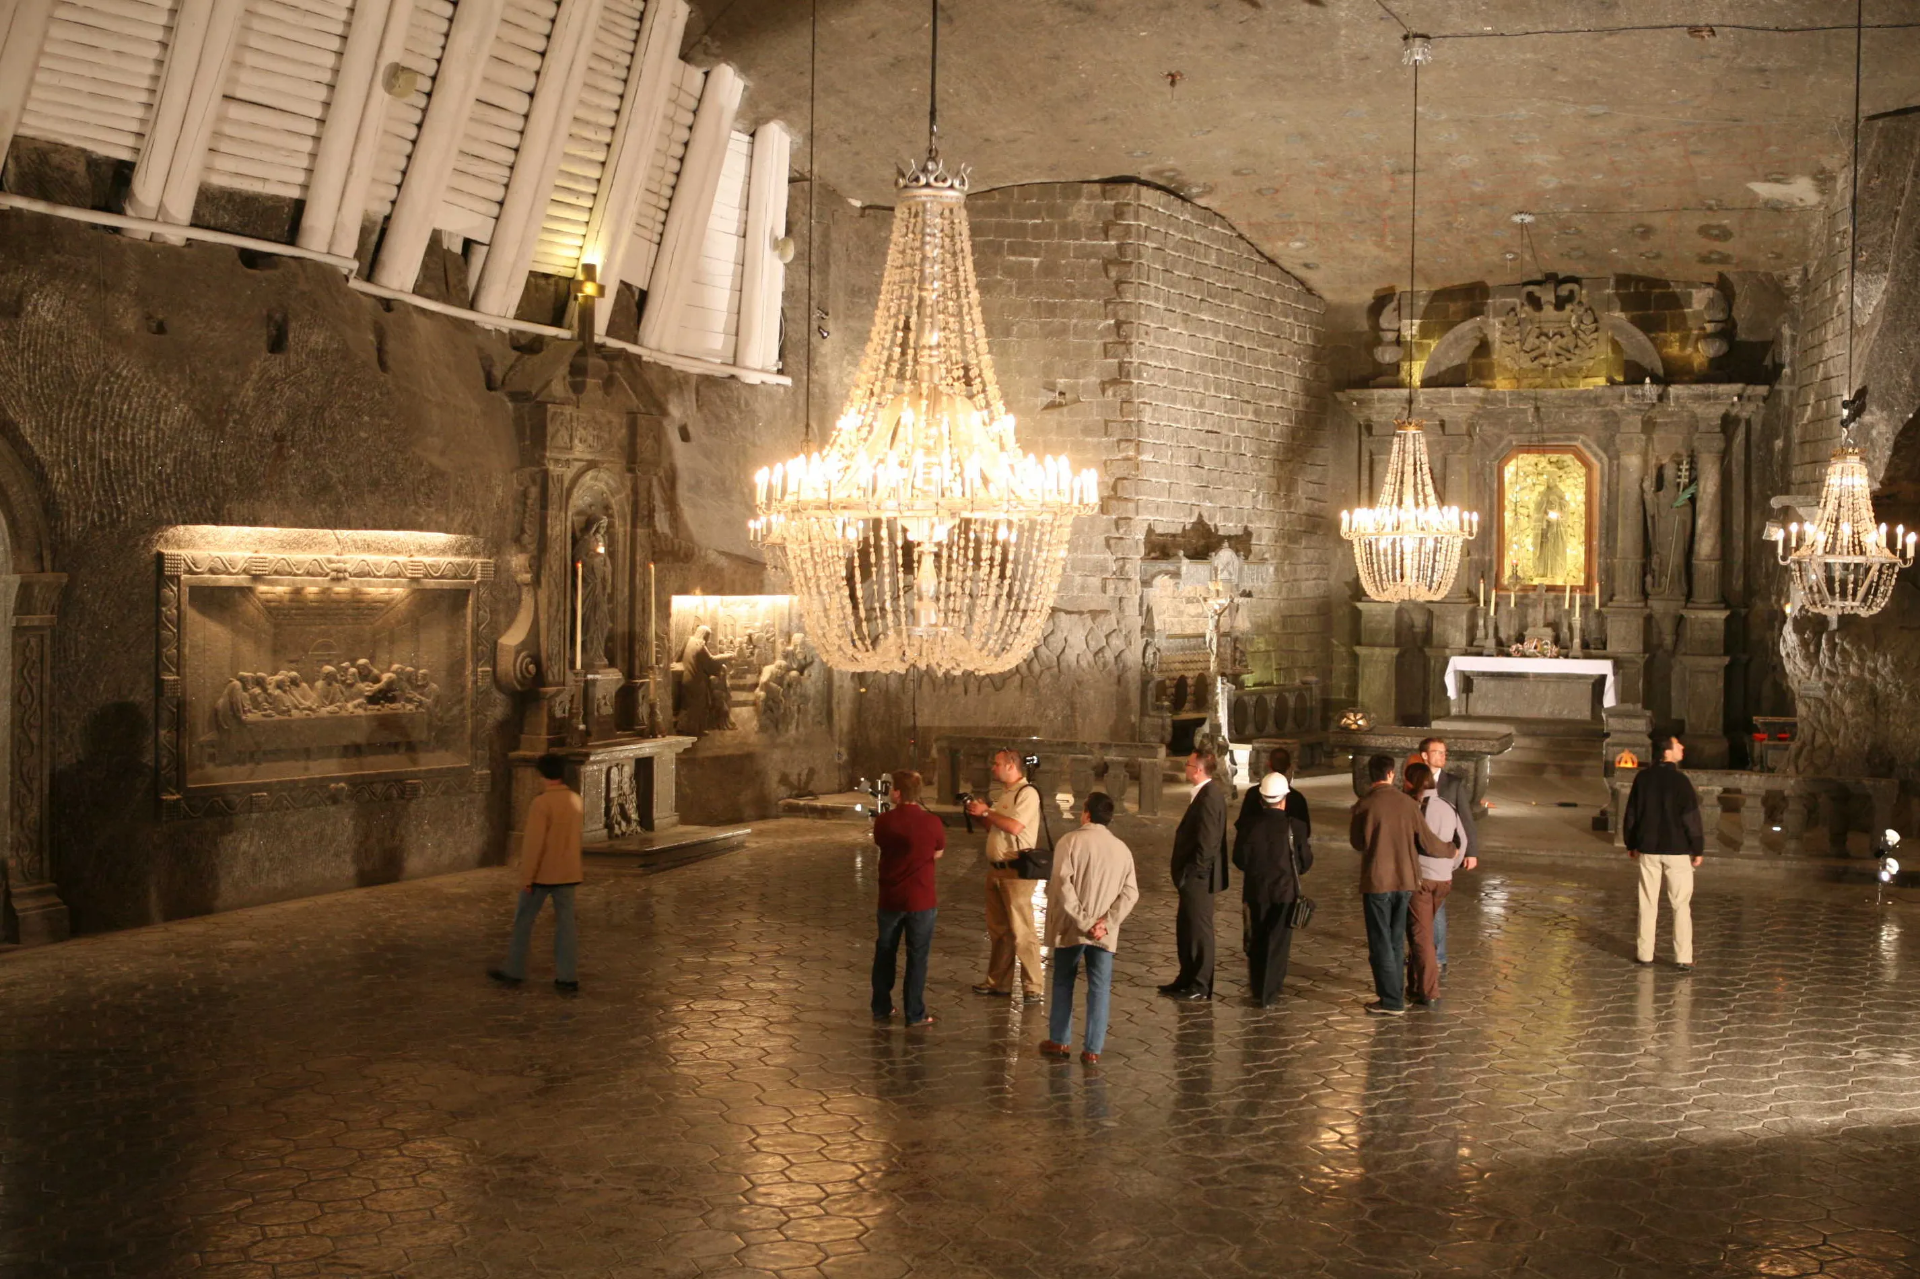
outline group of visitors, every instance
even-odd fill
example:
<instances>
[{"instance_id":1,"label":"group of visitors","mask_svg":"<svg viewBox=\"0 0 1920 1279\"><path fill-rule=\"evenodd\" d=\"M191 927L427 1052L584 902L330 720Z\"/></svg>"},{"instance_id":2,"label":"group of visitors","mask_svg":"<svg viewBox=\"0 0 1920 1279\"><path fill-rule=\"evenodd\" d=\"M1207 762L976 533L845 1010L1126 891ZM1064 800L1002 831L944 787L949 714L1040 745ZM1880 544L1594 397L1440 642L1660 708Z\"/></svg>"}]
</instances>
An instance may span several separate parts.
<instances>
[{"instance_id":1,"label":"group of visitors","mask_svg":"<svg viewBox=\"0 0 1920 1279\"><path fill-rule=\"evenodd\" d=\"M992 805L969 797L965 812L984 822L989 968L974 992L1040 1004L1041 946L1053 955L1048 1037L1039 1051L1058 1060L1069 1058L1078 974L1088 977L1082 1061L1095 1064L1104 1048L1120 927L1140 899L1132 852L1109 828L1116 808L1110 796L1095 791L1082 805L1078 825L1043 856L1044 809L1018 752L1001 750L991 766L999 791ZM1291 786L1291 756L1280 748L1270 753L1265 774L1244 798L1229 847L1227 813L1231 790L1225 760L1207 749L1189 754L1184 770L1192 795L1174 836L1169 872L1178 897L1176 928L1177 975L1159 993L1185 1002L1213 999L1216 946L1214 896L1230 887L1230 866L1240 870L1251 1001L1267 1009L1280 1000L1294 934L1309 912L1300 878L1313 866L1306 798ZM1455 871L1475 869L1479 856L1468 780L1448 772L1446 740L1433 736L1399 769L1391 755L1374 755L1365 766L1370 789L1351 809L1349 841L1359 855L1359 879L1375 999L1364 1006L1369 1015L1391 1016L1438 1003L1447 966L1446 904ZM920 803L924 781L916 771L893 773L889 808L874 819L879 889L871 1010L876 1023L891 1021L900 949L905 945L904 1013L909 1028L932 1025L924 993L937 911L936 864L946 851L946 825ZM1656 763L1636 776L1623 816L1622 841L1639 866L1637 964L1653 964L1659 895L1663 888L1672 913L1676 968L1692 970L1691 890L1705 846L1698 796L1679 768L1685 744L1669 734L1656 740ZM518 903L507 962L488 974L506 985L523 982L533 923L547 899L555 904L556 987L578 991L574 893L581 879L582 800L565 782L565 759L549 753L535 763L545 785L531 805L517 863ZM1044 936L1035 925L1032 900L1042 879L1046 883Z\"/></svg>"}]
</instances>

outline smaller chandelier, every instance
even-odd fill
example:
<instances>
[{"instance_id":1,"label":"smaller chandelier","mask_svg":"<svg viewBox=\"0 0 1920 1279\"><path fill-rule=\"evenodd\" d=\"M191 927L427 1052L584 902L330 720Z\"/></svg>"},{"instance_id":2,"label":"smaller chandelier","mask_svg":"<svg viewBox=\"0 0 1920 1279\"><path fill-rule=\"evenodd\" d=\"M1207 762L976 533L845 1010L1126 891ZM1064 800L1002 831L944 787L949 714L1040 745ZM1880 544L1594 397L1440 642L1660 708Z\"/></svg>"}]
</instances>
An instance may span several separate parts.
<instances>
[{"instance_id":1,"label":"smaller chandelier","mask_svg":"<svg viewBox=\"0 0 1920 1279\"><path fill-rule=\"evenodd\" d=\"M1889 600L1900 570L1914 563L1917 535L1897 526L1890 543L1886 524L1874 522L1868 471L1859 448L1845 443L1832 453L1815 522L1772 529L1769 535L1776 543L1777 561L1787 568L1795 597L1803 609L1836 618L1842 615L1869 616L1879 612Z\"/></svg>"},{"instance_id":2,"label":"smaller chandelier","mask_svg":"<svg viewBox=\"0 0 1920 1279\"><path fill-rule=\"evenodd\" d=\"M1441 507L1435 488L1421 421L1400 418L1396 423L1386 480L1376 506L1341 512L1341 534L1352 543L1363 590L1371 600L1382 601L1432 601L1442 599L1453 585L1465 542L1477 537L1479 515L1453 506Z\"/></svg>"}]
</instances>

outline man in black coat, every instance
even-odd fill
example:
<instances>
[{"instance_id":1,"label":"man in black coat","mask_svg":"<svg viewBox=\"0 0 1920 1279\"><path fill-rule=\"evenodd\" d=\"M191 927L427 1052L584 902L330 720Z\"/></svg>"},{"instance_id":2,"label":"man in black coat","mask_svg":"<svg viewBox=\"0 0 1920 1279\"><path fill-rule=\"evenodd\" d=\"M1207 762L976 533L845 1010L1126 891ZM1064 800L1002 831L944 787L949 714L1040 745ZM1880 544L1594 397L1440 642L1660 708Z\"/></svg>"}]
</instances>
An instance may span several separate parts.
<instances>
[{"instance_id":1,"label":"man in black coat","mask_svg":"<svg viewBox=\"0 0 1920 1279\"><path fill-rule=\"evenodd\" d=\"M1254 794L1262 806L1249 818L1241 818L1232 863L1242 872L1243 898L1250 918L1247 951L1251 994L1260 1007L1270 1007L1279 1001L1289 961L1292 934L1291 907L1300 895L1299 873L1311 867L1312 857L1304 824L1290 814L1286 802L1292 792L1282 772L1270 771Z\"/></svg>"},{"instance_id":2,"label":"man in black coat","mask_svg":"<svg viewBox=\"0 0 1920 1279\"><path fill-rule=\"evenodd\" d=\"M1175 834L1170 870L1179 898L1176 933L1180 969L1176 980L1159 988L1161 994L1186 1001L1211 999L1216 949L1213 895L1228 888L1227 808L1230 784L1225 778L1226 762L1210 750L1191 753L1186 764L1186 778L1196 789Z\"/></svg>"},{"instance_id":3,"label":"man in black coat","mask_svg":"<svg viewBox=\"0 0 1920 1279\"><path fill-rule=\"evenodd\" d=\"M1311 835L1311 817L1305 796L1291 786L1292 760L1291 752L1285 747L1274 747L1268 755L1267 772L1280 774L1289 782L1284 807L1288 815L1299 822L1305 834ZM1250 785L1235 823L1236 837L1243 835L1247 827L1264 809L1257 783L1250 779Z\"/></svg>"},{"instance_id":4,"label":"man in black coat","mask_svg":"<svg viewBox=\"0 0 1920 1279\"><path fill-rule=\"evenodd\" d=\"M1676 733L1655 738L1656 762L1635 776L1623 816L1622 837L1630 857L1639 863L1639 901L1636 960L1642 967L1654 963L1659 894L1663 885L1673 917L1673 943L1676 969L1691 972L1693 965L1691 910L1694 872L1702 863L1705 845L1705 828L1697 793L1679 766L1684 754L1684 744Z\"/></svg>"}]
</instances>

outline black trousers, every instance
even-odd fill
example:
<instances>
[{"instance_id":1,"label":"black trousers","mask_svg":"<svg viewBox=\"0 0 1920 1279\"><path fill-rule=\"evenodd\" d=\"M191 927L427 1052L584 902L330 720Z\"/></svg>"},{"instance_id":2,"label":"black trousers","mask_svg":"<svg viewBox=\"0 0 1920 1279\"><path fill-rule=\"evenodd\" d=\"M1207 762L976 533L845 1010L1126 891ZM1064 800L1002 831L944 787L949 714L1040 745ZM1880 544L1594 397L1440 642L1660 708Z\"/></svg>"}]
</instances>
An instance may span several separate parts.
<instances>
[{"instance_id":1,"label":"black trousers","mask_svg":"<svg viewBox=\"0 0 1920 1279\"><path fill-rule=\"evenodd\" d=\"M1204 884L1180 887L1176 927L1176 944L1180 967L1175 984L1211 995L1216 954L1214 895Z\"/></svg>"},{"instance_id":2,"label":"black trousers","mask_svg":"<svg viewBox=\"0 0 1920 1279\"><path fill-rule=\"evenodd\" d=\"M1269 1006L1280 999L1289 961L1293 930L1287 923L1291 902L1248 906L1250 925L1247 951L1251 994L1263 1006Z\"/></svg>"}]
</instances>

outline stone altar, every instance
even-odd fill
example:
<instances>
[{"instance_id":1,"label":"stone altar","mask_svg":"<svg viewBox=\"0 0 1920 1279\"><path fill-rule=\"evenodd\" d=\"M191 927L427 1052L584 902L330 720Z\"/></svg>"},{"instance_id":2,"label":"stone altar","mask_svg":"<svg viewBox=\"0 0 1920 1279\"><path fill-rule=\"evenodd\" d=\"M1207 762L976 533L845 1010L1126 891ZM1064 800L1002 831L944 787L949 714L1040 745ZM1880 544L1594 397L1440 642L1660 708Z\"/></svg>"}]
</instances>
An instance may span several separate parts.
<instances>
[{"instance_id":1,"label":"stone altar","mask_svg":"<svg viewBox=\"0 0 1920 1279\"><path fill-rule=\"evenodd\" d=\"M1328 734L1329 748L1353 752L1352 779L1356 797L1364 797L1371 785L1367 775L1367 760L1376 753L1394 757L1397 775L1404 769L1405 761L1428 737L1442 737L1447 743L1449 758L1447 771L1470 779L1475 818L1486 816L1485 797L1491 776L1490 759L1511 749L1515 738L1512 730L1498 725L1481 725L1470 731L1401 726L1378 726L1362 731L1336 729Z\"/></svg>"}]
</instances>

